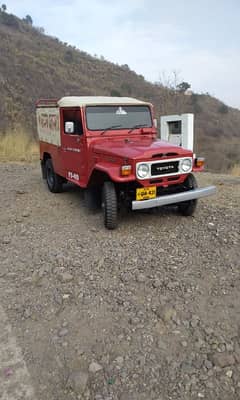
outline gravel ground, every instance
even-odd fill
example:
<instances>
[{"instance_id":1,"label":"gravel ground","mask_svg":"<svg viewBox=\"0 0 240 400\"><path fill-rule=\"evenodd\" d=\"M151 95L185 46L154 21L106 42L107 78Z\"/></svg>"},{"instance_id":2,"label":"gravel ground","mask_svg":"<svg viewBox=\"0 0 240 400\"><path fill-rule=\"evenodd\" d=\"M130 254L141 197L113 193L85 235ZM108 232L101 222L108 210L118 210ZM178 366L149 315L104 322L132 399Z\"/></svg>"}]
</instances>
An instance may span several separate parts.
<instances>
[{"instance_id":1,"label":"gravel ground","mask_svg":"<svg viewBox=\"0 0 240 400\"><path fill-rule=\"evenodd\" d=\"M41 179L39 165L0 164L1 188L0 227L0 300L22 351L38 400L134 400L201 399L228 400L240 398L240 281L239 221L240 178L204 173L197 177L201 185L215 184L219 190L216 196L200 200L195 217L181 217L175 210L163 209L150 213L127 213L121 216L119 228L114 231L104 230L101 213L91 213L84 206L82 191L70 185L62 194L51 194Z\"/></svg>"}]
</instances>

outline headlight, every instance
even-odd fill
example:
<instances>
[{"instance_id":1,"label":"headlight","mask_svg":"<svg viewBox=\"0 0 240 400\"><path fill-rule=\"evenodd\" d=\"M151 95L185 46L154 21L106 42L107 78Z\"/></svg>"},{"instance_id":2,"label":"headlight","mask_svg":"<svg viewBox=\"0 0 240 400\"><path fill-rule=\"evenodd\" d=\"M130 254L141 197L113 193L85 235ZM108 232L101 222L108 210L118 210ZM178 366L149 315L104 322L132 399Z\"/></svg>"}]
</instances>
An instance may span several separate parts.
<instances>
[{"instance_id":1,"label":"headlight","mask_svg":"<svg viewBox=\"0 0 240 400\"><path fill-rule=\"evenodd\" d=\"M137 168L137 175L140 179L144 179L148 177L149 173L149 165L147 164L139 164Z\"/></svg>"},{"instance_id":2,"label":"headlight","mask_svg":"<svg viewBox=\"0 0 240 400\"><path fill-rule=\"evenodd\" d=\"M192 168L192 159L188 158L181 160L180 163L180 170L185 173L190 172Z\"/></svg>"}]
</instances>

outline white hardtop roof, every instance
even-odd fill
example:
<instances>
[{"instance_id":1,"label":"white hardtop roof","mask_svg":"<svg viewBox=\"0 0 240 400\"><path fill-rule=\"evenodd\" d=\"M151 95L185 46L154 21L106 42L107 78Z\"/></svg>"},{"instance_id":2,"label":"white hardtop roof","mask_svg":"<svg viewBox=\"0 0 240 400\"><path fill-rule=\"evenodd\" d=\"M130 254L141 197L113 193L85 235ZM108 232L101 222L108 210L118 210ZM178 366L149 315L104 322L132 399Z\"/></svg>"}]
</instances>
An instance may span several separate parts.
<instances>
[{"instance_id":1,"label":"white hardtop roof","mask_svg":"<svg viewBox=\"0 0 240 400\"><path fill-rule=\"evenodd\" d=\"M123 97L91 96L67 96L69 97L64 97L59 100L58 103L59 107L74 107L92 105L140 105L140 104L144 105L148 105L151 103L144 102L133 98L127 97Z\"/></svg>"}]
</instances>

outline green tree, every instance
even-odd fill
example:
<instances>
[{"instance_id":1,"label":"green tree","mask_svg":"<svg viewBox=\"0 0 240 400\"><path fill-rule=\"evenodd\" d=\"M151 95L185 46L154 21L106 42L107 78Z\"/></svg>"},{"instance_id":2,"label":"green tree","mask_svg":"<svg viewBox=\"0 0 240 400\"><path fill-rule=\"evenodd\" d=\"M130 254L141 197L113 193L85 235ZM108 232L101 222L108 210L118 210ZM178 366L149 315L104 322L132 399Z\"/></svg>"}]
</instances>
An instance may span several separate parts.
<instances>
[{"instance_id":1,"label":"green tree","mask_svg":"<svg viewBox=\"0 0 240 400\"><path fill-rule=\"evenodd\" d=\"M1 9L2 12L6 12L7 8L6 4L2 4Z\"/></svg>"},{"instance_id":2,"label":"green tree","mask_svg":"<svg viewBox=\"0 0 240 400\"><path fill-rule=\"evenodd\" d=\"M40 34L44 34L45 33L45 29L42 27L35 27L35 28Z\"/></svg>"},{"instance_id":3,"label":"green tree","mask_svg":"<svg viewBox=\"0 0 240 400\"><path fill-rule=\"evenodd\" d=\"M181 83L177 85L177 90L181 93L183 93L191 87L191 85L187 82L184 81L182 82Z\"/></svg>"},{"instance_id":4,"label":"green tree","mask_svg":"<svg viewBox=\"0 0 240 400\"><path fill-rule=\"evenodd\" d=\"M30 15L26 15L26 17L22 20L27 23L27 24L32 26L33 25L33 21L31 16Z\"/></svg>"},{"instance_id":5,"label":"green tree","mask_svg":"<svg viewBox=\"0 0 240 400\"><path fill-rule=\"evenodd\" d=\"M68 49L67 49L64 56L64 60L68 63L72 63L74 60L74 52L72 50Z\"/></svg>"},{"instance_id":6,"label":"green tree","mask_svg":"<svg viewBox=\"0 0 240 400\"><path fill-rule=\"evenodd\" d=\"M111 96L114 97L120 97L121 95L121 94L118 90L114 89L112 89L110 93Z\"/></svg>"},{"instance_id":7,"label":"green tree","mask_svg":"<svg viewBox=\"0 0 240 400\"><path fill-rule=\"evenodd\" d=\"M218 111L219 113L223 114L227 114L229 110L228 107L224 104L223 104L219 106Z\"/></svg>"},{"instance_id":8,"label":"green tree","mask_svg":"<svg viewBox=\"0 0 240 400\"><path fill-rule=\"evenodd\" d=\"M121 86L121 88L124 94L131 95L132 91L130 84L126 82L124 82Z\"/></svg>"}]
</instances>

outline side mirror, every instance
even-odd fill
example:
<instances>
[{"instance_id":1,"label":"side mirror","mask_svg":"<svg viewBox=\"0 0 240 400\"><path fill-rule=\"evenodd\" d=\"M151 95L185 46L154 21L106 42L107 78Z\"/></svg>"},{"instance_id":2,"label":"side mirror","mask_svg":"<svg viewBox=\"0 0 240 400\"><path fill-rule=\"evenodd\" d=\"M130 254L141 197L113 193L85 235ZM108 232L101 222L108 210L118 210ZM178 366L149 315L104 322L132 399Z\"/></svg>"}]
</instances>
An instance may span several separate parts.
<instances>
[{"instance_id":1,"label":"side mirror","mask_svg":"<svg viewBox=\"0 0 240 400\"><path fill-rule=\"evenodd\" d=\"M67 121L69 122L65 122L65 133L69 133L70 134L74 133L74 122L73 122Z\"/></svg>"},{"instance_id":2,"label":"side mirror","mask_svg":"<svg viewBox=\"0 0 240 400\"><path fill-rule=\"evenodd\" d=\"M154 123L154 127L157 128L157 119L155 117L153 121Z\"/></svg>"}]
</instances>

